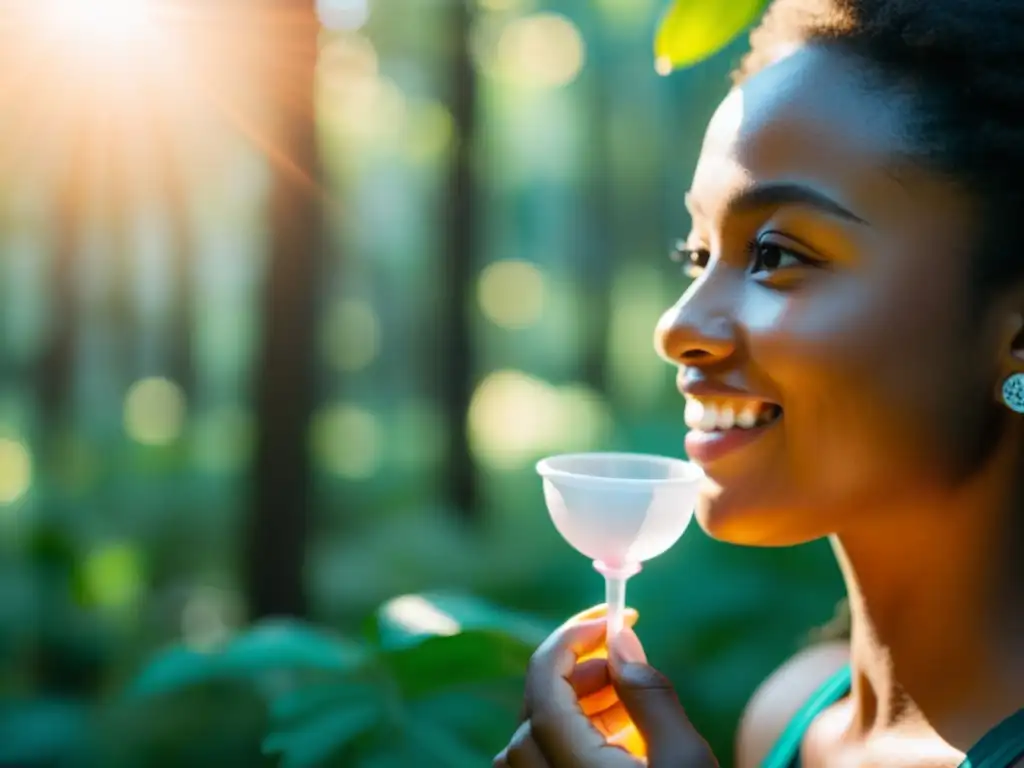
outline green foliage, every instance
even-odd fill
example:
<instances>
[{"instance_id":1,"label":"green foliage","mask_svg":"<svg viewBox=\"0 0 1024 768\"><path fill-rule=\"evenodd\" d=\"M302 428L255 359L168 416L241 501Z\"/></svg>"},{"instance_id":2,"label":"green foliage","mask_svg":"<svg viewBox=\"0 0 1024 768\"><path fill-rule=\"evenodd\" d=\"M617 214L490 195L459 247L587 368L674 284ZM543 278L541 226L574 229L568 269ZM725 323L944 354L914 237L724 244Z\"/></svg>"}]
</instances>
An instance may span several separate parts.
<instances>
[{"instance_id":1,"label":"green foliage","mask_svg":"<svg viewBox=\"0 0 1024 768\"><path fill-rule=\"evenodd\" d=\"M465 595L410 595L387 603L365 623L360 638L339 636L293 621L274 621L255 626L213 653L174 647L155 657L129 686L119 709L150 708L146 722L169 722L162 708L187 716L200 701L211 702L211 691L246 693L261 700L266 725L260 740L264 761L273 759L280 768L344 765L351 768L414 764L456 768L483 766L514 728L523 673L536 644L553 628ZM256 715L230 726L217 710L207 711L206 732L191 740L197 743L216 741L225 730L252 737ZM166 730L137 740L134 762L124 760L125 746L119 746L119 761L111 758L105 738L104 761L120 766L150 765ZM185 765L216 765L192 753ZM246 744L235 744L231 756L245 754ZM191 724L178 724L188 732Z\"/></svg>"},{"instance_id":2,"label":"green foliage","mask_svg":"<svg viewBox=\"0 0 1024 768\"><path fill-rule=\"evenodd\" d=\"M723 49L754 22L765 9L769 0L675 0L662 20L656 36L654 50L659 69L682 68L692 66L706 60Z\"/></svg>"}]
</instances>

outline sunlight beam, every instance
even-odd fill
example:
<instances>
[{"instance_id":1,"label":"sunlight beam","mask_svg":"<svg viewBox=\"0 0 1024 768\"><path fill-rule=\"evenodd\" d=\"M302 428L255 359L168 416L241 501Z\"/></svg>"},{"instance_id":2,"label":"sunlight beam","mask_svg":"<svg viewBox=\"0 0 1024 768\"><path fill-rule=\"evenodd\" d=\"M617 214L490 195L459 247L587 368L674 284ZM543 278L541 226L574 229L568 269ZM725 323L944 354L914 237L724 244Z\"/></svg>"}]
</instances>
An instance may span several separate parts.
<instances>
[{"instance_id":1,"label":"sunlight beam","mask_svg":"<svg viewBox=\"0 0 1024 768\"><path fill-rule=\"evenodd\" d=\"M67 43L87 48L96 53L103 53L128 45L135 46L143 43L153 30L152 0L49 0L44 3L46 21Z\"/></svg>"}]
</instances>

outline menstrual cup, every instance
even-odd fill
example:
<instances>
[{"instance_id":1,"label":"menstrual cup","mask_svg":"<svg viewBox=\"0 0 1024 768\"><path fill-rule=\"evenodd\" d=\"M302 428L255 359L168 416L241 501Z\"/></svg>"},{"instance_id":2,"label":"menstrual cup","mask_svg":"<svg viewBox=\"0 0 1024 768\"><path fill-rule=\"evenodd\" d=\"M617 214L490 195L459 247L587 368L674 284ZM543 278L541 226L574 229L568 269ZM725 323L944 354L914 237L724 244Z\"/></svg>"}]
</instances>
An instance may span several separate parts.
<instances>
[{"instance_id":1,"label":"menstrual cup","mask_svg":"<svg viewBox=\"0 0 1024 768\"><path fill-rule=\"evenodd\" d=\"M703 473L699 467L684 460L640 454L612 453L585 453L550 457L538 462L537 470L542 478L546 505L557 530L570 545L593 561L595 569L606 578L608 642L622 629L627 580L641 570L641 564L663 553L677 542L691 521Z\"/></svg>"}]
</instances>

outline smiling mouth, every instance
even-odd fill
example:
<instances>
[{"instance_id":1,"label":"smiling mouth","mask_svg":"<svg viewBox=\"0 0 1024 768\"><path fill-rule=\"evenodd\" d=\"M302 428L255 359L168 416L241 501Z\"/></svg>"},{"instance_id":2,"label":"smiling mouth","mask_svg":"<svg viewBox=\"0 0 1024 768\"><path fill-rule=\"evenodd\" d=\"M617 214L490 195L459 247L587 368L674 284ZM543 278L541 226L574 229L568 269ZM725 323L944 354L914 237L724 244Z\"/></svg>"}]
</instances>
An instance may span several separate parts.
<instances>
[{"instance_id":1,"label":"smiling mouth","mask_svg":"<svg viewBox=\"0 0 1024 768\"><path fill-rule=\"evenodd\" d=\"M737 430L750 430L770 425L782 416L782 408L776 404L763 401L738 398L703 398L687 397L684 419L687 427L693 430L707 433Z\"/></svg>"}]
</instances>

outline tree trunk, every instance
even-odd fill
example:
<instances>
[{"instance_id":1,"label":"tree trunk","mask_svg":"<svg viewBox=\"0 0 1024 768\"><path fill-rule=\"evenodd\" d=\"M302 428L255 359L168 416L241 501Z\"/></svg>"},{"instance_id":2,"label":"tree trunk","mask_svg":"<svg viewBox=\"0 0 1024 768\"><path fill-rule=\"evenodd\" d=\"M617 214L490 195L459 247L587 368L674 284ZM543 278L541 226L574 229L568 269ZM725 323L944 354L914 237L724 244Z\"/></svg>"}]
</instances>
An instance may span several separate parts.
<instances>
[{"instance_id":1,"label":"tree trunk","mask_svg":"<svg viewBox=\"0 0 1024 768\"><path fill-rule=\"evenodd\" d=\"M269 257L262 311L262 347L256 370L255 399L257 438L253 467L251 516L249 522L246 573L250 618L305 615L308 609L304 578L305 556L310 514L311 476L308 435L315 398L314 357L319 278L321 274L322 236L320 178L314 124L314 86L318 27L312 0L276 0L243 10L266 20L255 25L264 59L261 82L270 88L271 108L265 133L281 157L270 156L273 176L269 215L270 227Z\"/></svg>"},{"instance_id":2,"label":"tree trunk","mask_svg":"<svg viewBox=\"0 0 1024 768\"><path fill-rule=\"evenodd\" d=\"M442 261L439 334L442 353L437 357L440 391L449 431L448 458L445 483L448 502L466 523L479 523L480 515L475 465L468 441L468 411L474 384L474 358L469 315L479 217L472 159L476 126L477 88L476 76L470 50L472 15L470 0L453 0L452 38L457 43L451 66L451 105L455 138L444 222L445 242Z\"/></svg>"}]
</instances>

